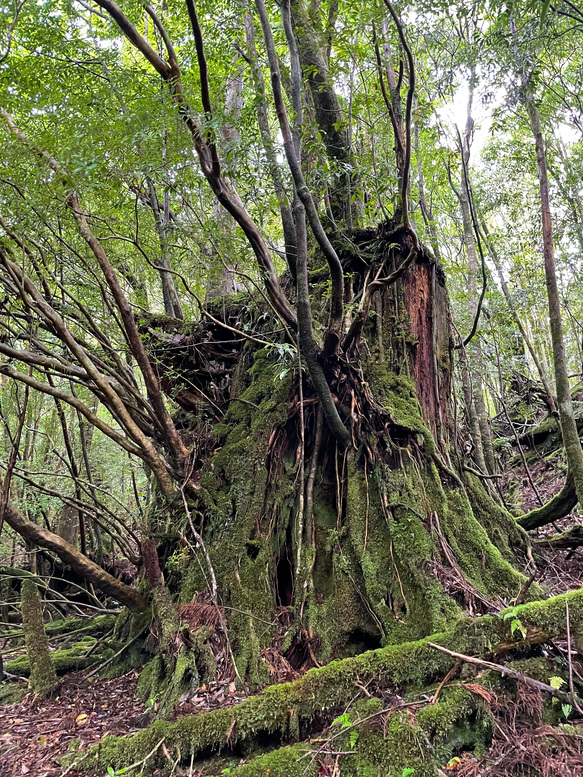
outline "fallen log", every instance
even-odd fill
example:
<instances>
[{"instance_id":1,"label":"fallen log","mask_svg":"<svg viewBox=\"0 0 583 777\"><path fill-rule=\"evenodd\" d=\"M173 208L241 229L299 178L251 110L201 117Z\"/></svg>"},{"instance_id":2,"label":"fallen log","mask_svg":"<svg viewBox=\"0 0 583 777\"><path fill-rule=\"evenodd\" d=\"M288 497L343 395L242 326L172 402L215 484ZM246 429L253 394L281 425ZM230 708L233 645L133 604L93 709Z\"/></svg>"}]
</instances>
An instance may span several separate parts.
<instances>
[{"instance_id":1,"label":"fallen log","mask_svg":"<svg viewBox=\"0 0 583 777\"><path fill-rule=\"evenodd\" d=\"M583 588L543 601L533 602L504 610L497 615L462 619L449 631L420 640L373 650L311 670L295 681L269 687L256 696L245 699L233 707L183 717L175 721L158 720L151 727L127 737L107 736L99 745L92 748L78 764L86 770L128 767L142 754L147 753L163 738L167 748L179 750L182 758L194 757L208 750L228 750L241 743L274 733L283 739L293 739L300 726L323 712L342 708L353 699L359 687L366 686L371 690L419 688L430 684L447 673L458 659L434 648L437 644L451 652L457 649L481 657L541 643L565 634L567 630L566 612L569 607L571 628L578 649L583 647Z\"/></svg>"}]
</instances>

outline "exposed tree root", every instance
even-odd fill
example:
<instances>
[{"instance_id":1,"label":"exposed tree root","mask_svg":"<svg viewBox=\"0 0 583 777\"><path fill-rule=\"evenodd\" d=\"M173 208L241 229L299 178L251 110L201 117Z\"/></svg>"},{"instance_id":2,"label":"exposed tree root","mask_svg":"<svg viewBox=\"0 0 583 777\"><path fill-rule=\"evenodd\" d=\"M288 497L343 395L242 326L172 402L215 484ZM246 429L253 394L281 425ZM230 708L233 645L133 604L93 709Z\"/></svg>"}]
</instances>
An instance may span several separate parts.
<instances>
[{"instance_id":1,"label":"exposed tree root","mask_svg":"<svg viewBox=\"0 0 583 777\"><path fill-rule=\"evenodd\" d=\"M541 507L533 510L517 519L519 524L524 530L531 530L545 525L564 517L570 513L578 502L575 491L575 487L572 478L568 475L564 485L560 491L551 500Z\"/></svg>"},{"instance_id":2,"label":"exposed tree root","mask_svg":"<svg viewBox=\"0 0 583 777\"><path fill-rule=\"evenodd\" d=\"M568 550L583 546L583 526L578 523L566 531L540 540L534 540L535 546L542 547L551 547L557 549L563 549Z\"/></svg>"}]
</instances>

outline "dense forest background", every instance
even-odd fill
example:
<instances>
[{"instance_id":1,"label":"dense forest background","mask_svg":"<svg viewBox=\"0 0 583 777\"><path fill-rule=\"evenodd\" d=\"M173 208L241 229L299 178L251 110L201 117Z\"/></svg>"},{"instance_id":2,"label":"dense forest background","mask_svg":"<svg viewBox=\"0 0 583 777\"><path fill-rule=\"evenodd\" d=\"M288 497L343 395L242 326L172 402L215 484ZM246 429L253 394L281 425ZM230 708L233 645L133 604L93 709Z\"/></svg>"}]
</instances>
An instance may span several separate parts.
<instances>
[{"instance_id":1,"label":"dense forest background","mask_svg":"<svg viewBox=\"0 0 583 777\"><path fill-rule=\"evenodd\" d=\"M8 774L105 774L368 775L576 775L582 773L583 615L580 502L583 496L583 292L580 257L583 251L583 8L572 2L351 3L335 0L123 2L108 0L18 0L0 7L0 682ZM47 735L42 716L64 723Z\"/></svg>"}]
</instances>

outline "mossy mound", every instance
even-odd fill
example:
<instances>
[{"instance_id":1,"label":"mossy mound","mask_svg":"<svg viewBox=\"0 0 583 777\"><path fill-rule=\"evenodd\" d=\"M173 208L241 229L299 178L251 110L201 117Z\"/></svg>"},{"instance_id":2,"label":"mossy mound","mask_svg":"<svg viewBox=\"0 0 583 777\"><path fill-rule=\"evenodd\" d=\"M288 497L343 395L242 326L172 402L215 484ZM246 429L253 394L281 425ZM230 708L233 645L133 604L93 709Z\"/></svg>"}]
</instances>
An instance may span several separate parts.
<instances>
[{"instance_id":1,"label":"mossy mound","mask_svg":"<svg viewBox=\"0 0 583 777\"><path fill-rule=\"evenodd\" d=\"M529 543L526 535L509 513L494 501L479 480L468 474L464 488L446 481L434 464L435 442L423 418L412 381L380 364L367 366L370 388L387 424L382 444L373 438L345 459L340 456L325 433L313 488L313 537L299 527L297 411L290 419L290 397L298 395L291 371L273 350L264 349L244 355L233 378L232 399L227 413L213 433L222 447L203 465L199 508L205 516L204 535L226 611L239 675L256 687L269 681L260 653L278 635L279 621L273 616L287 606L292 624L280 646L284 652L307 632L315 636L317 659L324 661L371 647L412 640L449 628L469 607L461 589L467 588L482 613L518 594L526 577L517 569ZM207 585L202 564L187 561L181 570L180 601L187 602ZM316 422L309 405L305 411L307 472L313 450L310 434ZM458 590L447 584L453 577L459 581ZM543 595L534 585L530 597Z\"/></svg>"},{"instance_id":2,"label":"mossy mound","mask_svg":"<svg viewBox=\"0 0 583 777\"><path fill-rule=\"evenodd\" d=\"M97 642L95 638L90 636L86 636L70 647L57 650L50 652L51 659L57 674L63 674L69 671L83 669L102 662L111 657L115 652L113 647L100 647L99 651L90 652ZM30 673L30 666L28 656L24 655L5 663L5 670L11 674L22 677L28 677Z\"/></svg>"},{"instance_id":3,"label":"mossy mound","mask_svg":"<svg viewBox=\"0 0 583 777\"><path fill-rule=\"evenodd\" d=\"M258 637L254 616L264 619L275 607L273 558L277 558L279 547L285 540L278 532L261 534L257 529L267 511L274 517L285 515L282 521L284 526L288 523L293 504L293 480L290 470L280 474L276 493L268 493L268 449L271 436L287 419L291 380L291 375L268 350L264 349L242 361L235 376L232 392L233 397L224 421L213 429L216 438L222 441L222 448L205 465L201 479L201 498L208 524L205 540L224 599L233 608L228 611L229 631L234 637L239 675L247 675L252 683L263 684L269 679L259 656L260 646L270 644L272 634L268 628L262 640ZM198 563L190 563L180 586L180 600L185 603L191 600L196 591L206 590L207 584L203 570Z\"/></svg>"}]
</instances>

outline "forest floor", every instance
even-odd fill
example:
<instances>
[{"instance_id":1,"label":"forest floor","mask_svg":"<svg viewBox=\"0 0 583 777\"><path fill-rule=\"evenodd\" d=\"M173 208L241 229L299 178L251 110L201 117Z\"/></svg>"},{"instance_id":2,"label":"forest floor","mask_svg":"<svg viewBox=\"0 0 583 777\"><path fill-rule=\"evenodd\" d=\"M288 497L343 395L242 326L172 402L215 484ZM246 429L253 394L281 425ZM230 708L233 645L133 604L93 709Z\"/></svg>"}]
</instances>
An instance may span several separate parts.
<instances>
[{"instance_id":1,"label":"forest floor","mask_svg":"<svg viewBox=\"0 0 583 777\"><path fill-rule=\"evenodd\" d=\"M73 741L77 739L79 746L83 751L109 734L118 735L130 734L148 726L155 720L155 714L136 698L136 687L139 676L139 669L112 679L99 679L90 676L90 671L84 670L65 674L56 693L52 698L40 700L29 693L21 702L0 706L0 777L14 777L24 775L31 777L81 777L84 773L73 769L65 770L59 764L59 760L67 751ZM245 697L235 690L234 684L228 680L221 682L213 682L198 689L196 693L177 705L172 718L233 706ZM275 677L276 682L286 680Z\"/></svg>"},{"instance_id":2,"label":"forest floor","mask_svg":"<svg viewBox=\"0 0 583 777\"><path fill-rule=\"evenodd\" d=\"M85 680L86 670L65 675L56 696L52 699L38 700L29 694L19 703L0 707L0 776L27 775L31 777L51 777L62 774L62 770L55 759L64 754L74 739L79 739L83 747L96 743L107 733L122 735L135 731L149 722L143 705L135 700L135 689L138 677L137 670L111 680ZM68 772L73 777L75 772Z\"/></svg>"},{"instance_id":3,"label":"forest floor","mask_svg":"<svg viewBox=\"0 0 583 777\"><path fill-rule=\"evenodd\" d=\"M98 742L107 734L129 734L147 726L154 720L154 713L135 699L138 669L113 679L98 679L86 670L65 674L55 698L40 701L29 694L21 702L0 707L0 777L84 777L84 772L63 768L59 761L74 740L79 740L82 750ZM511 705L498 699L480 686L467 686L477 688L496 719L491 745L482 758L462 752L447 765L447 771L462 777L502 777L513 773L517 764L536 767L550 777L583 775L583 738L562 733L543 723L541 693L519 682L517 701ZM567 550L538 546L537 550L538 570L536 580L555 594L583 586L583 549ZM198 689L195 695L177 705L174 717L235 705L243 697L228 678ZM561 487L562 477L556 463L541 461L531 466L531 476L538 485L540 497L545 501ZM508 490L512 478L515 499L525 511L539 504L525 470L519 466L504 476L503 488ZM576 511L570 516L533 534L533 541L583 523L583 518ZM177 768L154 773L160 777L206 777L206 772ZM565 661L567 650L566 641L557 640L544 649L550 658ZM287 661L279 666L272 660L274 683L292 679L286 673ZM320 764L320 776L336 775L334 762L325 759ZM583 681L583 664L578 657L573 659L574 673ZM569 722L577 722L578 712L574 709Z\"/></svg>"}]
</instances>

